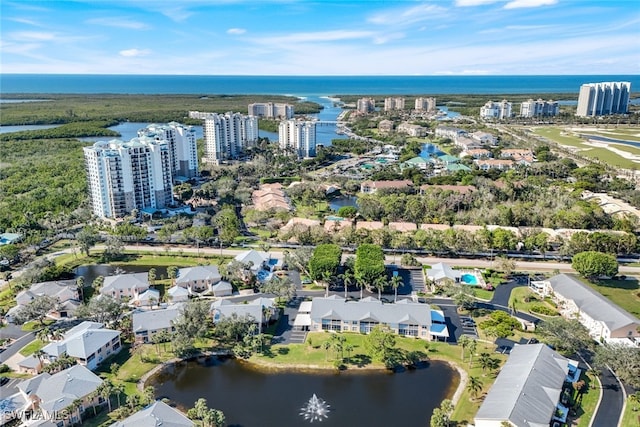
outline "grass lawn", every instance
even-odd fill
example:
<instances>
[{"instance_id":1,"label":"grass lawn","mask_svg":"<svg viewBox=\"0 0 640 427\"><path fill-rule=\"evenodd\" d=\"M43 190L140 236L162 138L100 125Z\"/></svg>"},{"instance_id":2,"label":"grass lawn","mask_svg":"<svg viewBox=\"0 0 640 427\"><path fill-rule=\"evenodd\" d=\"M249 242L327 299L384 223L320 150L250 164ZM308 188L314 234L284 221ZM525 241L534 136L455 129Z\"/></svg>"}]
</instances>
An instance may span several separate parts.
<instances>
[{"instance_id":1,"label":"grass lawn","mask_svg":"<svg viewBox=\"0 0 640 427\"><path fill-rule=\"evenodd\" d=\"M638 317L640 317L640 287L638 279L634 278L627 280L603 280L597 283L592 283L581 278L582 281L600 293L625 310Z\"/></svg>"},{"instance_id":2,"label":"grass lawn","mask_svg":"<svg viewBox=\"0 0 640 427\"><path fill-rule=\"evenodd\" d=\"M557 313L557 311L555 307L547 301L544 300L538 295L526 287L520 287L512 290L509 300L509 307L513 307L513 301L517 300L516 306L516 310L528 313L530 312L532 306L541 304L548 309L553 310ZM527 297L532 298L536 299L529 302L524 302ZM545 315L533 312L534 315Z\"/></svg>"},{"instance_id":3,"label":"grass lawn","mask_svg":"<svg viewBox=\"0 0 640 427\"><path fill-rule=\"evenodd\" d=\"M489 300L493 299L494 291L490 291L480 288L475 288L473 289L475 297L485 300Z\"/></svg>"},{"instance_id":4,"label":"grass lawn","mask_svg":"<svg viewBox=\"0 0 640 427\"><path fill-rule=\"evenodd\" d=\"M263 362L273 365L304 365L325 368L333 367L333 363L337 356L333 350L324 350L322 344L330 339L332 334L324 332L314 332L308 334L306 343L302 344L278 345L273 345L268 353L264 355L254 355L250 360L258 363ZM495 379L495 374L482 371L476 363L469 363L468 350L464 362L462 358L461 348L440 342L426 342L420 339L396 337L397 347L410 351L422 351L427 353L430 359L454 362L463 369L471 376L478 377L483 384L483 388L478 397L485 395ZM365 350L365 344L366 336L358 333L344 333L348 343L354 347L350 354L345 354L347 368L367 367L384 369L380 362L372 361ZM481 404L481 400L470 395L466 389L460 399L452 418L462 424L470 422ZM502 364L507 358L503 355L493 353L494 345L478 341L476 353L488 352L500 360Z\"/></svg>"},{"instance_id":5,"label":"grass lawn","mask_svg":"<svg viewBox=\"0 0 640 427\"><path fill-rule=\"evenodd\" d=\"M26 345L21 349L20 348L19 353L25 357L35 353L37 351L43 348L47 343L39 339L35 339L35 340Z\"/></svg>"},{"instance_id":6,"label":"grass lawn","mask_svg":"<svg viewBox=\"0 0 640 427\"><path fill-rule=\"evenodd\" d=\"M117 380L124 382L127 389L127 395L129 392L129 384L133 385L135 391L135 386L142 376L158 365L175 357L175 356L170 350L170 343L165 347L161 344L159 347L160 352L158 353L156 346L152 344L146 344L138 348L135 352L129 347L123 348L119 354L117 359L125 360L118 371L116 377ZM108 368L107 364L103 364Z\"/></svg>"},{"instance_id":7,"label":"grass lawn","mask_svg":"<svg viewBox=\"0 0 640 427\"><path fill-rule=\"evenodd\" d=\"M582 372L580 379L585 381L585 387L587 391L583 393L582 402L579 409L577 410L578 420L577 427L588 427L595 410L599 398L601 385L598 379L590 374Z\"/></svg>"},{"instance_id":8,"label":"grass lawn","mask_svg":"<svg viewBox=\"0 0 640 427\"><path fill-rule=\"evenodd\" d=\"M640 423L640 404L633 402L628 398L626 402L625 410L623 414L623 418L620 427L637 427Z\"/></svg>"},{"instance_id":9,"label":"grass lawn","mask_svg":"<svg viewBox=\"0 0 640 427\"><path fill-rule=\"evenodd\" d=\"M21 328L23 332L24 331L28 331L29 332L41 329L43 326L41 322L37 321L34 320L23 324ZM47 326L52 324L56 322L55 321L50 319L46 319L45 321L44 319L44 326Z\"/></svg>"}]
</instances>

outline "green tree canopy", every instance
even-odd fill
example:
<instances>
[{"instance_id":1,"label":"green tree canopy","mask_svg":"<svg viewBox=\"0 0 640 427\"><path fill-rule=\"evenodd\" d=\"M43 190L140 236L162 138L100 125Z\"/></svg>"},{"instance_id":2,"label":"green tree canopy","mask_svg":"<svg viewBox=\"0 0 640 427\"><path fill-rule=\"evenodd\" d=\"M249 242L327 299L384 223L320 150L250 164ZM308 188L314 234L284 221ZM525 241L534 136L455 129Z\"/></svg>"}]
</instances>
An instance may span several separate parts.
<instances>
[{"instance_id":1,"label":"green tree canopy","mask_svg":"<svg viewBox=\"0 0 640 427\"><path fill-rule=\"evenodd\" d=\"M616 275L618 271L618 263L614 255L593 251L586 251L574 255L572 259L572 268L584 277L591 278L597 278L601 276L606 276L611 277Z\"/></svg>"},{"instance_id":2,"label":"green tree canopy","mask_svg":"<svg viewBox=\"0 0 640 427\"><path fill-rule=\"evenodd\" d=\"M313 255L309 261L309 272L312 279L319 280L323 278L323 274L327 273L332 276L335 276L341 260L342 252L341 248L337 245L333 244L319 244L314 250Z\"/></svg>"},{"instance_id":3,"label":"green tree canopy","mask_svg":"<svg viewBox=\"0 0 640 427\"><path fill-rule=\"evenodd\" d=\"M385 273L384 254L380 246L372 244L361 244L356 251L356 259L354 269L356 279L363 282L369 287L374 283L377 278L382 277Z\"/></svg>"}]
</instances>

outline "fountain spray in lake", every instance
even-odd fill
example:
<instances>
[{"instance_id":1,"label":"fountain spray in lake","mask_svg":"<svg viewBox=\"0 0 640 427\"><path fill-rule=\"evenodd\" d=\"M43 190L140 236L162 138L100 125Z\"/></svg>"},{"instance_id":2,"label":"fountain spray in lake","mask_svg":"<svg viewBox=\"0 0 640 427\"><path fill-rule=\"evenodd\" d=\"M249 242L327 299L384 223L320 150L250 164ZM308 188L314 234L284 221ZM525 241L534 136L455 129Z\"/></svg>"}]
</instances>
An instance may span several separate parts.
<instances>
[{"instance_id":1,"label":"fountain spray in lake","mask_svg":"<svg viewBox=\"0 0 640 427\"><path fill-rule=\"evenodd\" d=\"M312 423L315 421L322 421L328 417L329 409L330 405L329 405L322 399L317 397L315 393L305 405L301 409L300 415Z\"/></svg>"}]
</instances>

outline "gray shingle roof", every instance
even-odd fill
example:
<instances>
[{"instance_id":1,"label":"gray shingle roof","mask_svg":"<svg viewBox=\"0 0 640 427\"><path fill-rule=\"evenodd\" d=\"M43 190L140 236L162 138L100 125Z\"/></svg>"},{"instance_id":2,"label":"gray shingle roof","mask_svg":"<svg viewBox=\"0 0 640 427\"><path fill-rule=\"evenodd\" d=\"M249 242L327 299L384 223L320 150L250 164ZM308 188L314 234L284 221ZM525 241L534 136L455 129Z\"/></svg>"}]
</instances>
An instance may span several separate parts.
<instances>
[{"instance_id":1,"label":"gray shingle roof","mask_svg":"<svg viewBox=\"0 0 640 427\"><path fill-rule=\"evenodd\" d=\"M149 288L148 273L136 273L124 274L113 276L108 276L104 278L103 286L101 289L101 293L108 294L115 290L136 288L143 290Z\"/></svg>"},{"instance_id":2,"label":"gray shingle roof","mask_svg":"<svg viewBox=\"0 0 640 427\"><path fill-rule=\"evenodd\" d=\"M219 272L218 267L213 265L209 265L207 266L199 266L179 269L179 273L176 279L176 284L183 283L188 283L190 282L204 280L208 282L213 282L221 280L221 276Z\"/></svg>"},{"instance_id":3,"label":"gray shingle roof","mask_svg":"<svg viewBox=\"0 0 640 427\"><path fill-rule=\"evenodd\" d=\"M263 322L264 313L263 313L262 307L272 308L275 306L274 299L268 298L258 298L250 301L246 304L242 303L237 303L227 300L218 300L212 303L210 310L214 315L214 322L218 320L216 317L217 313L222 317L228 317L235 313L237 316L242 317L248 315L252 316L256 322Z\"/></svg>"},{"instance_id":4,"label":"gray shingle roof","mask_svg":"<svg viewBox=\"0 0 640 427\"><path fill-rule=\"evenodd\" d=\"M554 292L565 298L573 300L579 309L590 317L595 320L601 321L606 324L610 331L616 330L634 323L640 325L640 320L635 317L612 302L607 298L576 278L566 274L559 274L549 279L549 282Z\"/></svg>"},{"instance_id":5,"label":"gray shingle roof","mask_svg":"<svg viewBox=\"0 0 640 427\"><path fill-rule=\"evenodd\" d=\"M414 303L407 300L402 300L393 304L384 304L380 301L370 297L357 301L345 301L345 299L335 295L328 297L319 297L312 300L311 314L310 315L312 320L319 323L323 319L339 319L345 321L359 321L372 320L383 323L392 324L404 323L417 324L424 326L431 326L431 313L430 306L426 304Z\"/></svg>"},{"instance_id":6,"label":"gray shingle roof","mask_svg":"<svg viewBox=\"0 0 640 427\"><path fill-rule=\"evenodd\" d=\"M132 315L132 328L133 332L144 331L154 331L169 328L172 326L172 322L180 315L180 310L183 304L175 304L163 309L144 311L135 311Z\"/></svg>"},{"instance_id":7,"label":"gray shingle roof","mask_svg":"<svg viewBox=\"0 0 640 427\"><path fill-rule=\"evenodd\" d=\"M125 419L112 424L110 427L193 427L195 424L179 411L160 401L156 402L137 412Z\"/></svg>"},{"instance_id":8,"label":"gray shingle roof","mask_svg":"<svg viewBox=\"0 0 640 427\"><path fill-rule=\"evenodd\" d=\"M81 365L75 365L67 369L53 375L45 374L41 374L18 385L21 390L23 384L32 391L29 395L35 395L41 400L40 407L48 412L63 410L68 407L74 400L86 397L98 388L103 381L88 369ZM35 389L31 386L36 385Z\"/></svg>"},{"instance_id":9,"label":"gray shingle roof","mask_svg":"<svg viewBox=\"0 0 640 427\"><path fill-rule=\"evenodd\" d=\"M448 265L444 263L438 263L433 265L431 269L426 270L427 277L433 280L439 280L447 278L454 280L460 277L461 273L453 269Z\"/></svg>"},{"instance_id":10,"label":"gray shingle roof","mask_svg":"<svg viewBox=\"0 0 640 427\"><path fill-rule=\"evenodd\" d=\"M113 339L120 336L120 331L107 329L102 329L103 324L99 323L86 321L69 330L64 336L63 341L52 342L41 349L48 354L57 357L66 352L70 356L78 358L85 359L102 347Z\"/></svg>"},{"instance_id":11,"label":"gray shingle roof","mask_svg":"<svg viewBox=\"0 0 640 427\"><path fill-rule=\"evenodd\" d=\"M508 420L517 427L548 427L559 400L562 387L568 371L569 360L561 356L544 344L534 344L530 345L516 345L511 352L508 359L486 397L476 415L475 420L491 420L504 421Z\"/></svg>"}]
</instances>

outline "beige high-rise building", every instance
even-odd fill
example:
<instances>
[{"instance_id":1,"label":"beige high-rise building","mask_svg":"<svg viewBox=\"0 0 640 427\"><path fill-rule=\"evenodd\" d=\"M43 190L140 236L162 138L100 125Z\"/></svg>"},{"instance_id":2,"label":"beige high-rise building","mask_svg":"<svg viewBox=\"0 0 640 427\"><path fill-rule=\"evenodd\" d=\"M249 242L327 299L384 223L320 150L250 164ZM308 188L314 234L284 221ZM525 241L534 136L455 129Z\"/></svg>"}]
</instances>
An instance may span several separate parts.
<instances>
[{"instance_id":1,"label":"beige high-rise building","mask_svg":"<svg viewBox=\"0 0 640 427\"><path fill-rule=\"evenodd\" d=\"M425 98L421 97L417 98L416 97L414 110L431 112L436 110L436 98L432 97Z\"/></svg>"},{"instance_id":2,"label":"beige high-rise building","mask_svg":"<svg viewBox=\"0 0 640 427\"><path fill-rule=\"evenodd\" d=\"M385 98L384 105L384 111L386 111L403 110L405 106L405 99L400 97L387 97L389 98Z\"/></svg>"},{"instance_id":3,"label":"beige high-rise building","mask_svg":"<svg viewBox=\"0 0 640 427\"><path fill-rule=\"evenodd\" d=\"M356 107L357 111L357 112L365 114L375 111L375 100L372 98L362 98L357 101Z\"/></svg>"}]
</instances>

